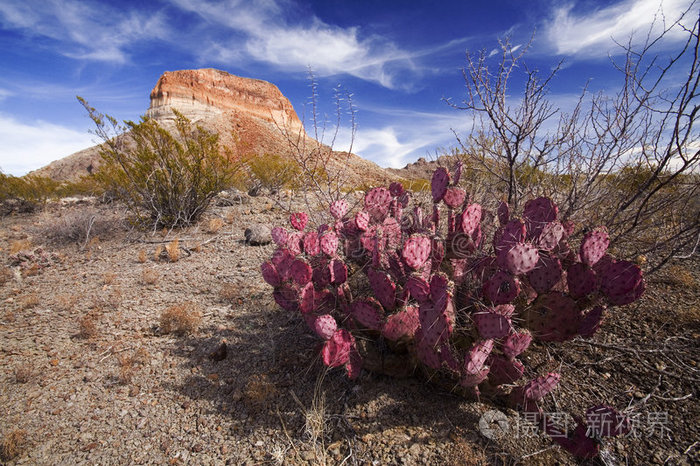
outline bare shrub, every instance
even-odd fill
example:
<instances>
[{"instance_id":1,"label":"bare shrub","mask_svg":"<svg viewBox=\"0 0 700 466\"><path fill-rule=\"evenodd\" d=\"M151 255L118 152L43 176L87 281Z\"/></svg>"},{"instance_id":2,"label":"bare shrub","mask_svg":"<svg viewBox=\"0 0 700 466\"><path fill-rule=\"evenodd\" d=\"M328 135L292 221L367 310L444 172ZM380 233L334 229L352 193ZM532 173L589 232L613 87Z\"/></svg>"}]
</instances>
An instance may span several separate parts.
<instances>
[{"instance_id":1,"label":"bare shrub","mask_svg":"<svg viewBox=\"0 0 700 466\"><path fill-rule=\"evenodd\" d=\"M26 296L21 300L20 304L22 309L24 310L33 308L39 305L40 301L39 297L35 294L33 293Z\"/></svg>"},{"instance_id":2,"label":"bare shrub","mask_svg":"<svg viewBox=\"0 0 700 466\"><path fill-rule=\"evenodd\" d=\"M156 262L160 260L161 255L164 249L162 245L158 244L160 245L157 245L153 255L153 260L156 261Z\"/></svg>"},{"instance_id":3,"label":"bare shrub","mask_svg":"<svg viewBox=\"0 0 700 466\"><path fill-rule=\"evenodd\" d=\"M106 272L108 273L103 274L103 280L102 280L104 285L111 285L115 283L117 275L115 273L111 272Z\"/></svg>"},{"instance_id":4,"label":"bare shrub","mask_svg":"<svg viewBox=\"0 0 700 466\"><path fill-rule=\"evenodd\" d=\"M178 335L184 335L194 333L199 326L202 318L202 313L198 308L196 304L192 302L185 302L185 303L174 305L164 310L160 317L160 326L162 333L166 334L170 333L174 333Z\"/></svg>"},{"instance_id":5,"label":"bare shrub","mask_svg":"<svg viewBox=\"0 0 700 466\"><path fill-rule=\"evenodd\" d=\"M28 440L27 431L20 429L14 429L3 436L0 442L0 458L4 461L12 461L21 455L29 444Z\"/></svg>"},{"instance_id":6,"label":"bare shrub","mask_svg":"<svg viewBox=\"0 0 700 466\"><path fill-rule=\"evenodd\" d=\"M235 284L229 283L224 283L221 287L219 291L219 295L223 300L228 302L235 303L239 302L241 297L241 291L240 286Z\"/></svg>"},{"instance_id":7,"label":"bare shrub","mask_svg":"<svg viewBox=\"0 0 700 466\"><path fill-rule=\"evenodd\" d=\"M66 312L72 310L79 299L79 295L61 294L56 297L54 306L55 305L58 310Z\"/></svg>"},{"instance_id":8,"label":"bare shrub","mask_svg":"<svg viewBox=\"0 0 700 466\"><path fill-rule=\"evenodd\" d=\"M150 269L144 269L142 272L142 282L147 285L152 285L156 284L159 278L159 273L154 269L148 268Z\"/></svg>"},{"instance_id":9,"label":"bare shrub","mask_svg":"<svg viewBox=\"0 0 700 466\"><path fill-rule=\"evenodd\" d=\"M270 398L275 395L277 391L275 386L265 374L253 374L247 381L244 393L245 398L248 403L252 405L260 405Z\"/></svg>"},{"instance_id":10,"label":"bare shrub","mask_svg":"<svg viewBox=\"0 0 700 466\"><path fill-rule=\"evenodd\" d=\"M53 216L48 216L44 217L42 224L38 229L38 234L47 239L55 244L66 244L75 243L84 249L95 238L113 231L117 226L115 222L104 218L98 210L94 209L80 210L70 212L57 218Z\"/></svg>"},{"instance_id":11,"label":"bare shrub","mask_svg":"<svg viewBox=\"0 0 700 466\"><path fill-rule=\"evenodd\" d=\"M700 240L700 151L697 146L697 105L693 102L697 94L700 63L697 59L700 21L691 6L681 18L674 18L664 23L661 35L648 34L640 50L634 50L631 41L621 46L625 54L624 63L612 63L621 73L621 86L615 95L589 95L586 88L572 111L566 115L548 99L549 86L561 67L543 76L526 65L523 58L529 47L513 48L507 38L501 44L501 57L495 70L489 67L489 53L467 54L467 63L463 72L467 93L462 103L453 105L473 114L473 126L466 139L458 139L466 163L479 173L481 182L488 184L490 193L498 199L502 193L512 208L517 208L529 196L548 195L561 207L561 219L592 224L604 224L611 233L612 245L624 244L630 257L655 252L650 268L655 270L683 251L693 250ZM684 33L687 39L674 53L666 55L661 48L666 35ZM512 81L519 72L526 83L521 98L511 97Z\"/></svg>"},{"instance_id":12,"label":"bare shrub","mask_svg":"<svg viewBox=\"0 0 700 466\"><path fill-rule=\"evenodd\" d=\"M26 239L14 240L10 243L10 254L15 254L19 252L24 250L28 250L32 248L32 244L31 241L25 238Z\"/></svg>"},{"instance_id":13,"label":"bare shrub","mask_svg":"<svg viewBox=\"0 0 700 466\"><path fill-rule=\"evenodd\" d=\"M91 339L98 335L98 331L96 322L97 314L93 312L89 312L79 319L79 337L86 339Z\"/></svg>"}]
</instances>

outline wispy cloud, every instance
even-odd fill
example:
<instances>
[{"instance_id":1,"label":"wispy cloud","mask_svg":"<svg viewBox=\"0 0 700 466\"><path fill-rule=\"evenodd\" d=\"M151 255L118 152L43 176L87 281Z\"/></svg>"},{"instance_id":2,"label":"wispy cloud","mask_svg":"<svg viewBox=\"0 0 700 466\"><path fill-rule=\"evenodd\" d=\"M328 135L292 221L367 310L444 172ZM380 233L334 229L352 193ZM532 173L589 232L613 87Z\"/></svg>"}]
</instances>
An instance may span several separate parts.
<instances>
[{"instance_id":1,"label":"wispy cloud","mask_svg":"<svg viewBox=\"0 0 700 466\"><path fill-rule=\"evenodd\" d=\"M58 52L65 56L73 58L108 62L125 63L128 58L127 49L136 42L149 39L165 39L169 34L167 24L163 15L158 12L127 10L109 7L103 4L95 5L88 2L75 0L3 0L0 4L0 22L5 28L19 30L28 35L51 39Z\"/></svg>"},{"instance_id":2,"label":"wispy cloud","mask_svg":"<svg viewBox=\"0 0 700 466\"><path fill-rule=\"evenodd\" d=\"M696 1L684 0L623 0L607 7L578 13L573 3L557 7L545 24L544 36L552 50L558 55L573 55L587 58L606 57L610 54L616 54L624 52L615 42L626 44L632 37L634 45L645 40L651 28L652 37L656 36L680 17ZM670 31L667 38L671 40L688 36L677 28Z\"/></svg>"},{"instance_id":3,"label":"wispy cloud","mask_svg":"<svg viewBox=\"0 0 700 466\"><path fill-rule=\"evenodd\" d=\"M400 168L420 157L428 157L457 143L452 129L461 132L469 127L471 120L466 113L449 110L443 113L427 112L375 107L363 107L392 123L384 125L373 125L367 129L363 129L361 117L351 151L364 158L373 161L383 167ZM342 129L334 147L339 150L348 150L351 140L350 130ZM364 108L358 105L361 114Z\"/></svg>"},{"instance_id":4,"label":"wispy cloud","mask_svg":"<svg viewBox=\"0 0 700 466\"><path fill-rule=\"evenodd\" d=\"M32 170L37 169L53 161L94 145L92 136L88 133L43 121L24 123L4 114L0 114L0 136L3 146L0 156L0 168L5 173L12 174L18 176L23 175Z\"/></svg>"},{"instance_id":5,"label":"wispy cloud","mask_svg":"<svg viewBox=\"0 0 700 466\"><path fill-rule=\"evenodd\" d=\"M365 35L359 27L344 28L328 24L314 16L301 21L293 22L288 19L288 3L275 1L251 2L234 0L220 1L170 0L174 5L185 11L198 14L207 22L228 29L229 37L212 40L205 52L209 58L223 60L244 55L254 61L266 63L283 70L294 71L304 71L310 66L318 76L348 74L364 80L376 82L387 88L397 87L396 77L397 73L417 72L418 68L414 61L422 52L413 53L402 49L390 40L377 35Z\"/></svg>"}]
</instances>

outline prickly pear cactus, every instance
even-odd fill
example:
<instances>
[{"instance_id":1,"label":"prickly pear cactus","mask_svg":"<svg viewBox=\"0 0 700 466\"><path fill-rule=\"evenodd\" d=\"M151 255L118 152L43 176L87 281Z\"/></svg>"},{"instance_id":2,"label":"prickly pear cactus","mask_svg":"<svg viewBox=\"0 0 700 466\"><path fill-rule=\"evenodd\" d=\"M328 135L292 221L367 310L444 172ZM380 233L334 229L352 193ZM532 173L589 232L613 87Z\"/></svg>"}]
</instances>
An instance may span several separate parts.
<instances>
[{"instance_id":1,"label":"prickly pear cactus","mask_svg":"<svg viewBox=\"0 0 700 466\"><path fill-rule=\"evenodd\" d=\"M352 213L346 200L337 200L329 206L329 224L308 229L308 214L300 212L290 215L291 228L273 227L272 236L278 250L261 267L263 279L274 288L273 298L284 311L298 313L321 343L321 359L327 367L344 367L349 377L359 377L362 367L382 372L384 365L372 360L372 344L406 360L405 367L416 368L434 380L444 380L454 390L466 395L499 398L526 412L541 414L540 403L560 383L560 373L536 374L524 355L538 342L563 343L577 337L589 338L600 328L606 312L639 299L645 287L641 269L633 263L611 257L607 252L610 241L605 228L592 229L574 246L572 239L577 231L573 223L560 217L555 202L543 196L527 202L520 216L502 201L493 214L471 199L458 184L462 171L460 164L451 172L441 167L433 173L431 187L432 209L424 211L424 206L410 206L411 196L399 182L367 191L361 209ZM617 435L625 428L609 432L580 420L577 430L557 443L577 456L591 457L597 454L599 444L579 432L599 429L599 437ZM612 407L602 406L591 409L601 417L621 416ZM541 429L552 436L560 429L542 418Z\"/></svg>"}]
</instances>

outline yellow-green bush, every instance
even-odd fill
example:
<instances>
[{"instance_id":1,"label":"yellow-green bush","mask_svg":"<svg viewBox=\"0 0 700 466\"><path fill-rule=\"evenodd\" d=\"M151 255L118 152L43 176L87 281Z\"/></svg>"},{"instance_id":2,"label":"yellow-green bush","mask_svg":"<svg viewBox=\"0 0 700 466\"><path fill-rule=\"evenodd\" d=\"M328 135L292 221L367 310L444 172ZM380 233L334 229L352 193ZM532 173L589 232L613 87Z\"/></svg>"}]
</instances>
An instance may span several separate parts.
<instances>
[{"instance_id":1,"label":"yellow-green bush","mask_svg":"<svg viewBox=\"0 0 700 466\"><path fill-rule=\"evenodd\" d=\"M254 183L258 186L274 191L284 188L289 189L299 189L300 185L301 169L297 163L290 158L286 158L276 154L266 154L253 157L248 163L252 175L254 179Z\"/></svg>"},{"instance_id":2,"label":"yellow-green bush","mask_svg":"<svg viewBox=\"0 0 700 466\"><path fill-rule=\"evenodd\" d=\"M180 227L196 222L205 211L215 195L229 186L236 173L241 167L241 162L232 160L231 152L220 146L218 136L193 123L183 115L175 110L174 132L169 131L154 120L143 116L139 122L125 121L123 126L110 116L99 113L83 99L78 97L96 125L95 133L105 141L99 150L104 162L95 175L96 180L107 190L125 202L130 210L141 220L157 227Z\"/></svg>"},{"instance_id":3,"label":"yellow-green bush","mask_svg":"<svg viewBox=\"0 0 700 466\"><path fill-rule=\"evenodd\" d=\"M0 202L5 203L9 201L13 204L3 211L17 210L21 212L30 212L43 205L52 197L56 197L59 183L47 177L35 175L26 175L22 177L17 177L0 173Z\"/></svg>"}]
</instances>

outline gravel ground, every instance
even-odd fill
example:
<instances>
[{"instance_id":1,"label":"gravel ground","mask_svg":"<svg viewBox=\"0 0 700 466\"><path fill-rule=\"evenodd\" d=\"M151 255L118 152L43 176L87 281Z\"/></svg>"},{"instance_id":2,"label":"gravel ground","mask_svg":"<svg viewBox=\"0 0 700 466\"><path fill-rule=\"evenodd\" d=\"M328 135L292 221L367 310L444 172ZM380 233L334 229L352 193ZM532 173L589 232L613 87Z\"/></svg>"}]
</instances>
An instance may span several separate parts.
<instances>
[{"instance_id":1,"label":"gravel ground","mask_svg":"<svg viewBox=\"0 0 700 466\"><path fill-rule=\"evenodd\" d=\"M516 412L484 403L465 400L416 376L399 380L364 372L357 381L348 381L341 370L326 371L318 360L318 341L306 331L301 319L277 308L259 272L260 263L272 254L273 245L253 246L244 243L244 229L256 224L271 226L286 223L286 213L272 199L243 197L233 205L213 207L201 223L186 230L148 234L127 228L127 217L118 206L65 200L48 206L45 212L4 217L0 224L0 253L6 266L0 282L0 431L6 464L519 464L575 464L571 457L545 439L530 434ZM637 435L607 442L599 464L698 464L700 411L698 406L700 322L698 260L679 262L649 280L648 293L639 303L611 315L594 339L575 341L564 347L537 345L528 364L540 372L563 365L561 386L548 402L548 410L581 412L601 398L630 411L638 424ZM10 267L10 254L19 249L32 250L38 246L55 255L43 269ZM504 412L513 431L489 440L477 428L481 415L494 408ZM85 242L75 227L94 215L93 239ZM181 323L183 332L166 333L165 310L175 316L174 329ZM170 261L166 245L178 237L178 261ZM301 199L282 199L296 209L302 207Z\"/></svg>"}]
</instances>

